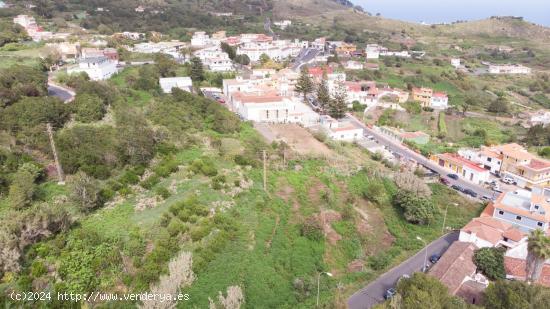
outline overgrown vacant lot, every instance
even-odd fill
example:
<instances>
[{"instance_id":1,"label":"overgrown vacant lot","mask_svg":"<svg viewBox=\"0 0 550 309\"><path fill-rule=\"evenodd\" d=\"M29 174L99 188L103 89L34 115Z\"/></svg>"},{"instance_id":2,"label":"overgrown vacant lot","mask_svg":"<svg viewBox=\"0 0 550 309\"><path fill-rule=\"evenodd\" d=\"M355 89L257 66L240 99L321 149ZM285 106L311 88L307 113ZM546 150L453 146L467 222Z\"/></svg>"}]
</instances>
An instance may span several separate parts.
<instances>
[{"instance_id":1,"label":"overgrown vacant lot","mask_svg":"<svg viewBox=\"0 0 550 309\"><path fill-rule=\"evenodd\" d=\"M7 109L21 143L38 142L29 145L34 156L2 153L2 166L11 173L0 200L1 240L17 257L3 264L0 288L0 305L12 304L4 295L6 291L105 292L181 291L190 294L190 300L177 305L182 308L200 308L232 298L250 308L310 308L315 304L317 276L320 271L330 271L335 277L321 279L321 302L325 307L344 306L347 295L421 248L416 235L430 241L441 235L443 210L449 205L447 225L458 229L478 213L480 205L465 200L439 184L404 189L422 189L426 197L418 201L427 206L428 216L419 218L396 202L397 192L404 191L398 175L417 176L373 160L364 150L354 145L318 141L304 130L302 134L331 155L325 159L310 155L281 142L268 143L247 123L242 123L217 103L179 91L167 96L159 93L155 78L137 71L155 70L155 66L125 70L107 84L75 80L77 95L75 106L88 104L90 96L106 103L95 113L85 113L88 109L62 110L69 105L25 99L14 102ZM18 191L26 188L14 180L52 162L42 135L43 130L33 118L16 117L37 102L52 105L60 115L55 138L68 179L65 186L57 185L55 177L40 176L32 184L32 198L15 204ZM267 152L267 191L263 189L262 153ZM134 303L93 303L101 307L134 307ZM48 305L55 308L69 305L53 300ZM66 124L69 113L79 117ZM40 307L39 303L29 303L29 307ZM187 275L183 279L174 268ZM413 178L413 183L422 183L421 179Z\"/></svg>"}]
</instances>

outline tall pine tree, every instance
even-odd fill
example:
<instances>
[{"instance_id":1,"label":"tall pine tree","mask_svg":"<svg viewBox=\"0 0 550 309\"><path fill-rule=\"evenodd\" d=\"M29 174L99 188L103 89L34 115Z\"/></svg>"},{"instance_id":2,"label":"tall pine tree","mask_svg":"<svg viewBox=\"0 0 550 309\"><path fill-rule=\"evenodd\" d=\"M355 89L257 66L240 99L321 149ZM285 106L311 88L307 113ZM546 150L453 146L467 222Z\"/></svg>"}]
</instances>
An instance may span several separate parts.
<instances>
[{"instance_id":1,"label":"tall pine tree","mask_svg":"<svg viewBox=\"0 0 550 309\"><path fill-rule=\"evenodd\" d=\"M340 83L337 87L336 92L333 99L329 102L329 115L335 119L340 119L344 117L347 109L347 101L346 103L347 95L346 90L343 83Z\"/></svg>"},{"instance_id":2,"label":"tall pine tree","mask_svg":"<svg viewBox=\"0 0 550 309\"><path fill-rule=\"evenodd\" d=\"M299 78L295 87L295 91L302 94L305 102L307 94L312 92L314 87L313 81L310 78L307 66L303 66L301 70L301 73Z\"/></svg>"},{"instance_id":3,"label":"tall pine tree","mask_svg":"<svg viewBox=\"0 0 550 309\"><path fill-rule=\"evenodd\" d=\"M191 79L195 82L199 82L203 80L204 80L204 73L203 64L200 58L194 56L191 60Z\"/></svg>"},{"instance_id":4,"label":"tall pine tree","mask_svg":"<svg viewBox=\"0 0 550 309\"><path fill-rule=\"evenodd\" d=\"M322 110L325 111L329 108L330 100L331 100L329 91L326 79L324 79L318 84L317 89L317 93L316 93L318 101Z\"/></svg>"}]
</instances>

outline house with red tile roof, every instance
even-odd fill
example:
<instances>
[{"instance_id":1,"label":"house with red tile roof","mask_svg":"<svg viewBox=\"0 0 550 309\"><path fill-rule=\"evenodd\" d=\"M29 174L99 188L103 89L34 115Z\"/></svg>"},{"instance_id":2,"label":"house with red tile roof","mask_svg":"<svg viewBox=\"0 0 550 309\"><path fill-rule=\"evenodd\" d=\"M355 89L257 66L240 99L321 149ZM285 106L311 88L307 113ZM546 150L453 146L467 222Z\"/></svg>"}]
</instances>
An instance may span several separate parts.
<instances>
[{"instance_id":1,"label":"house with red tile roof","mask_svg":"<svg viewBox=\"0 0 550 309\"><path fill-rule=\"evenodd\" d=\"M496 247L513 248L527 238L527 234L523 232L510 223L493 218L491 212L491 216L485 217L474 218L465 226L460 230L459 239L461 241L474 243L478 248L489 247Z\"/></svg>"},{"instance_id":2,"label":"house with red tile roof","mask_svg":"<svg viewBox=\"0 0 550 309\"><path fill-rule=\"evenodd\" d=\"M355 124L355 122L345 119L337 120L327 115L325 115L320 117L321 126L329 138L334 140L345 141L354 141L362 138L364 133L363 128Z\"/></svg>"},{"instance_id":3,"label":"house with red tile roof","mask_svg":"<svg viewBox=\"0 0 550 309\"><path fill-rule=\"evenodd\" d=\"M505 222L512 224L522 231L527 232L537 229L541 229L545 231L550 228L550 199L542 193L534 191L523 190L519 190L506 192L500 194L495 201L491 203L494 209L493 213L493 217Z\"/></svg>"},{"instance_id":4,"label":"house with red tile roof","mask_svg":"<svg viewBox=\"0 0 550 309\"><path fill-rule=\"evenodd\" d=\"M488 181L490 172L482 167L477 163L464 158L457 154L451 153L444 153L432 155L430 159L451 172L456 174L460 177L470 182L478 184L482 184Z\"/></svg>"},{"instance_id":5,"label":"house with red tile roof","mask_svg":"<svg viewBox=\"0 0 550 309\"><path fill-rule=\"evenodd\" d=\"M489 284L488 280L483 276L476 273L477 268L473 261L474 252L479 248L474 244L469 242L455 241L444 253L436 264L428 271L428 275L432 276L440 280L448 289L450 294L465 297L465 301L472 304L478 304L482 302L483 291Z\"/></svg>"}]
</instances>

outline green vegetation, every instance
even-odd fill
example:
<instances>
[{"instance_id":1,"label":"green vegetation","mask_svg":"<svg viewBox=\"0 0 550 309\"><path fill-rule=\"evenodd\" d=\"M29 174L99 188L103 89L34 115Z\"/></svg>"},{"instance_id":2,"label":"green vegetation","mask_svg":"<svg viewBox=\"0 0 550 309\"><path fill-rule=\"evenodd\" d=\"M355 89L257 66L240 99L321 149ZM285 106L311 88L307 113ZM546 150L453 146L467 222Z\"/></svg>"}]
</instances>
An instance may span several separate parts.
<instances>
[{"instance_id":1,"label":"green vegetation","mask_svg":"<svg viewBox=\"0 0 550 309\"><path fill-rule=\"evenodd\" d=\"M413 277L400 280L397 286L397 294L390 300L381 305L376 306L375 308L398 308L411 309L421 307L426 304L430 304L430 308L466 308L468 307L461 298L456 297L449 294L448 288L436 279L423 273L416 272L411 276Z\"/></svg>"},{"instance_id":2,"label":"green vegetation","mask_svg":"<svg viewBox=\"0 0 550 309\"><path fill-rule=\"evenodd\" d=\"M479 270L491 280L505 279L506 275L504 264L504 251L499 248L482 248L475 251L474 258L474 262Z\"/></svg>"},{"instance_id":3,"label":"green vegetation","mask_svg":"<svg viewBox=\"0 0 550 309\"><path fill-rule=\"evenodd\" d=\"M530 285L524 282L518 281L512 281L500 280L490 284L488 288L485 291L485 300L484 304L485 308L489 309L504 308L508 309L517 308L525 308L534 307L532 308L544 307L550 300L548 288L538 285Z\"/></svg>"},{"instance_id":4,"label":"green vegetation","mask_svg":"<svg viewBox=\"0 0 550 309\"><path fill-rule=\"evenodd\" d=\"M440 138L444 138L447 134L447 128L445 118L445 114L442 112L439 113L438 126L438 137Z\"/></svg>"}]
</instances>

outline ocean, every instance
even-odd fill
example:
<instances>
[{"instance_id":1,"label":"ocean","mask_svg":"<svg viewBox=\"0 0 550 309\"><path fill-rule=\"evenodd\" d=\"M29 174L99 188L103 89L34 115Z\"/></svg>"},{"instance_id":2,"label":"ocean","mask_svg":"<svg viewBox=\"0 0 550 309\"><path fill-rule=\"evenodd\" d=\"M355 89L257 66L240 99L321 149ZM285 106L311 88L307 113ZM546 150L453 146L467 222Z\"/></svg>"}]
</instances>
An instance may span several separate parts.
<instances>
[{"instance_id":1,"label":"ocean","mask_svg":"<svg viewBox=\"0 0 550 309\"><path fill-rule=\"evenodd\" d=\"M550 27L550 0L523 0L521 1L513 0L426 0L352 0L354 4L360 5L367 11L373 14L380 13L383 17L414 22L437 23L448 23L459 20L473 20L484 19L493 16L521 16L526 20L534 23Z\"/></svg>"}]
</instances>

